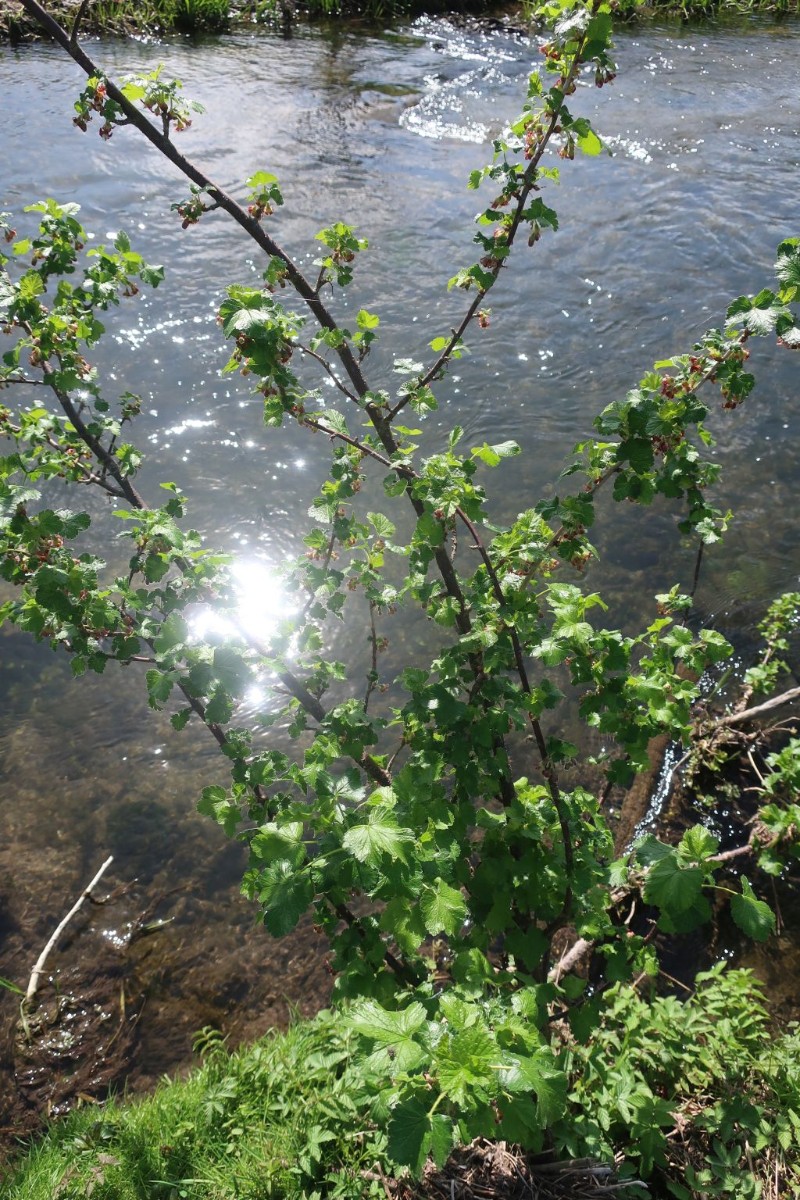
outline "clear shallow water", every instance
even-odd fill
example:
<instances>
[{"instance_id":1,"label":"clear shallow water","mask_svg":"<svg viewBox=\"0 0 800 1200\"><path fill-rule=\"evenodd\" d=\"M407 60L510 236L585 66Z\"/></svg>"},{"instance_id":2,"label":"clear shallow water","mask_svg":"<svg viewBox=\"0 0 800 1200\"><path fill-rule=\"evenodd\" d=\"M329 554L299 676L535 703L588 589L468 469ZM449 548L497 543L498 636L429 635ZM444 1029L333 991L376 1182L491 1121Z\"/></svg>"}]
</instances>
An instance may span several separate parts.
<instances>
[{"instance_id":1,"label":"clear shallow water","mask_svg":"<svg viewBox=\"0 0 800 1200\"><path fill-rule=\"evenodd\" d=\"M442 409L427 422L434 440L455 421L465 427L468 444L515 437L527 451L490 480L496 519L509 518L536 498L602 406L629 388L654 359L685 349L708 324L718 323L731 296L769 284L775 245L797 232L800 24L697 28L649 28L620 35L618 82L602 91L582 87L573 109L592 116L614 155L564 165L561 187L549 194L563 228L517 259L492 298L493 320L440 393ZM513 31L484 32L436 18L384 34L303 31L290 42L245 32L197 45L103 42L91 51L114 74L163 63L208 110L181 139L181 149L233 191L257 168L278 173L287 202L272 226L280 241L310 262L316 253L312 235L333 219L349 220L371 241L347 304L379 312L382 338L367 360L374 386L392 386L392 356L424 356L427 339L450 330L462 301L443 286L457 268L470 262L470 221L478 205L465 177L489 158L485 142L515 116L536 46ZM80 74L51 46L0 49L0 206L15 210L45 194L81 203L84 223L102 239L122 226L146 257L167 265L167 285L120 311L102 355L120 390L129 386L146 397L137 437L150 455L142 486L175 479L189 494L193 521L216 544L270 567L296 551L327 448L296 430L263 431L258 404L237 381L217 375L226 359L213 316L225 283L256 277L249 249L222 220L207 217L200 229L182 233L168 206L188 189L131 131L117 131L109 145L72 127L70 113ZM231 894L239 863L215 829L193 813L198 790L225 773L199 730L175 735L164 715L149 712L133 670L72 682L67 664L10 630L0 636L0 884L9 913L34 908L43 936L110 849L120 881L136 874L152 892L188 881L198 896L182 908L168 951L175 976L203 936L210 945L243 917ZM743 644L763 603L778 589L797 586L800 563L796 514L800 423L800 380L796 358L759 350L762 384L747 408L717 422L725 474L720 494L738 514L727 547L708 556L698 596L701 611ZM652 594L691 577L694 551L681 545L665 512L646 522L627 510L599 528L608 563L592 582L607 588L628 618ZM242 949L250 971L244 994L257 1005L267 984L280 996L282 984L258 974L260 950ZM362 613L339 630L335 656L352 660L363 653ZM395 625L385 670L407 663L418 634ZM198 1020L188 1016L172 1040L185 1048ZM165 1012L180 992L166 972L161 985ZM277 602L255 575L256 601L269 609ZM87 497L101 529L106 519L100 498ZM180 1055L167 1037L162 1046L164 1065Z\"/></svg>"}]
</instances>

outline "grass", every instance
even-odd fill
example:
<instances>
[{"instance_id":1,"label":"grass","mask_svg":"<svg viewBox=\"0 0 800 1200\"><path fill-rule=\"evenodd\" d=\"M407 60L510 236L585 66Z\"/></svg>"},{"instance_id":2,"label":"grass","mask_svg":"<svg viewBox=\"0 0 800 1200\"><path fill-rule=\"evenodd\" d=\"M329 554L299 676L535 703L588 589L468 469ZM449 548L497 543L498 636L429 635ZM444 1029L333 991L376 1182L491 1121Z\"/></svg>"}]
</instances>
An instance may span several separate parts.
<instances>
[{"instance_id":1,"label":"grass","mask_svg":"<svg viewBox=\"0 0 800 1200\"><path fill-rule=\"evenodd\" d=\"M386 1112L377 1112L374 1098L381 1081L365 1074L341 1015L327 1012L229 1055L219 1034L205 1030L196 1041L203 1065L184 1080L164 1081L152 1096L132 1102L116 1101L77 1110L21 1154L5 1182L3 1200L273 1200L353 1200L386 1196L382 1174L392 1175L386 1157ZM800 1196L800 1036L795 1029L776 1037L769 1028L759 989L748 972L716 969L700 979L699 991L685 1002L667 996L648 1002L629 987L610 992L602 1026L585 1047L574 1041L562 1053L572 1071L566 1111L551 1127L552 1144L559 1159L590 1157L601 1164L623 1153L633 1173L648 1175L655 1164L651 1194L638 1189L636 1195L781 1200ZM663 1103L680 1133L666 1138L647 1114Z\"/></svg>"},{"instance_id":2,"label":"grass","mask_svg":"<svg viewBox=\"0 0 800 1200\"><path fill-rule=\"evenodd\" d=\"M162 33L172 31L194 34L223 32L231 26L232 14L228 0L96 0L90 6L81 25L83 32L130 35L144 33ZM41 31L15 0L0 0L0 41L20 42L41 36ZM52 0L47 7L52 16L70 30L77 8L75 0Z\"/></svg>"},{"instance_id":3,"label":"grass","mask_svg":"<svg viewBox=\"0 0 800 1200\"><path fill-rule=\"evenodd\" d=\"M313 1021L298 1023L284 1034L276 1034L230 1055L217 1035L206 1031L198 1040L204 1064L184 1080L164 1081L152 1096L132 1102L113 1101L102 1107L84 1107L50 1129L13 1170L3 1191L4 1200L121 1200L265 1200L275 1197L309 1200L315 1196L354 1198L372 1195L374 1181L365 1181L361 1173L374 1165L381 1141L379 1134L364 1132L369 1097L360 1094L346 1071L352 1048L333 1015L325 1012Z\"/></svg>"}]
</instances>

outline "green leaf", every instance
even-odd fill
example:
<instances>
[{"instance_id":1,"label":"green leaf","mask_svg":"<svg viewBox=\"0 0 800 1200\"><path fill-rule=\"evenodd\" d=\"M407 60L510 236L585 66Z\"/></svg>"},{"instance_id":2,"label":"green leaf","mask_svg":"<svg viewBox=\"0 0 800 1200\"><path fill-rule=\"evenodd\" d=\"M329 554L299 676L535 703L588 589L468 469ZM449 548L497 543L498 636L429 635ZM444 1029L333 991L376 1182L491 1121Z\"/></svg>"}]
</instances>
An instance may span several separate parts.
<instances>
[{"instance_id":1,"label":"green leaf","mask_svg":"<svg viewBox=\"0 0 800 1200\"><path fill-rule=\"evenodd\" d=\"M175 680L171 675L163 673L152 668L146 672L146 683L150 707L157 709L168 700L173 688Z\"/></svg>"},{"instance_id":2,"label":"green leaf","mask_svg":"<svg viewBox=\"0 0 800 1200\"><path fill-rule=\"evenodd\" d=\"M678 861L677 852L673 851L653 864L648 872L643 893L645 901L671 913L679 913L691 907L699 897L706 873L702 867L681 867Z\"/></svg>"},{"instance_id":3,"label":"green leaf","mask_svg":"<svg viewBox=\"0 0 800 1200\"><path fill-rule=\"evenodd\" d=\"M443 933L455 935L463 924L468 912L466 903L461 893L446 883L442 879L438 879L435 885L425 887L420 899L420 906L426 929L432 935Z\"/></svg>"},{"instance_id":4,"label":"green leaf","mask_svg":"<svg viewBox=\"0 0 800 1200\"><path fill-rule=\"evenodd\" d=\"M419 1176L423 1168L431 1141L431 1119L425 1106L419 1099L413 1098L397 1105L393 1110L388 1126L388 1142L387 1149L389 1156L396 1164L409 1167L414 1175Z\"/></svg>"},{"instance_id":5,"label":"green leaf","mask_svg":"<svg viewBox=\"0 0 800 1200\"><path fill-rule=\"evenodd\" d=\"M376 315L371 313L364 309L360 309L357 315L357 324L360 329L369 330L374 330L380 325L380 318Z\"/></svg>"},{"instance_id":6,"label":"green leaf","mask_svg":"<svg viewBox=\"0 0 800 1200\"><path fill-rule=\"evenodd\" d=\"M20 297L24 300L30 300L41 294L45 291L45 285L39 273L32 269L22 276L18 282L18 286Z\"/></svg>"},{"instance_id":7,"label":"green leaf","mask_svg":"<svg viewBox=\"0 0 800 1200\"><path fill-rule=\"evenodd\" d=\"M599 154L603 148L603 144L601 140L594 130L590 129L584 134L577 138L578 144L582 152L590 156L595 156Z\"/></svg>"},{"instance_id":8,"label":"green leaf","mask_svg":"<svg viewBox=\"0 0 800 1200\"><path fill-rule=\"evenodd\" d=\"M391 520L383 514L378 512L367 512L367 519L373 527L377 535L382 538L391 538L395 532L395 526Z\"/></svg>"},{"instance_id":9,"label":"green leaf","mask_svg":"<svg viewBox=\"0 0 800 1200\"><path fill-rule=\"evenodd\" d=\"M373 1041L378 1047L392 1052L394 1069L402 1072L414 1070L426 1058L426 1052L415 1036L426 1028L427 1020L424 1008L418 1001L399 1011L389 1011L373 1000L368 1000L352 1008L348 1023L355 1032Z\"/></svg>"},{"instance_id":10,"label":"green leaf","mask_svg":"<svg viewBox=\"0 0 800 1200\"><path fill-rule=\"evenodd\" d=\"M253 190L265 187L278 182L277 176L267 171L258 171L246 180L247 187Z\"/></svg>"},{"instance_id":11,"label":"green leaf","mask_svg":"<svg viewBox=\"0 0 800 1200\"><path fill-rule=\"evenodd\" d=\"M778 247L775 267L777 277L784 286L795 288L800 288L800 238L786 238Z\"/></svg>"},{"instance_id":12,"label":"green leaf","mask_svg":"<svg viewBox=\"0 0 800 1200\"><path fill-rule=\"evenodd\" d=\"M293 931L301 917L312 902L314 895L313 884L307 872L297 872L290 862L279 862L267 869L262 876L262 886L258 897L264 907L264 924L274 936L281 937Z\"/></svg>"},{"instance_id":13,"label":"green leaf","mask_svg":"<svg viewBox=\"0 0 800 1200\"><path fill-rule=\"evenodd\" d=\"M454 1128L452 1120L443 1113L434 1113L430 1119L431 1127L430 1150L436 1166L440 1169L444 1166L453 1148L454 1138Z\"/></svg>"},{"instance_id":14,"label":"green leaf","mask_svg":"<svg viewBox=\"0 0 800 1200\"><path fill-rule=\"evenodd\" d=\"M443 1092L459 1106L467 1107L477 1092L486 1095L497 1094L499 1083L495 1066L499 1051L496 1043L482 1023L457 1030L451 1037L444 1039L437 1045L432 1069Z\"/></svg>"},{"instance_id":15,"label":"green leaf","mask_svg":"<svg viewBox=\"0 0 800 1200\"><path fill-rule=\"evenodd\" d=\"M184 645L188 638L188 625L179 612L171 612L162 623L158 636L154 640L155 651L160 655L166 654L170 651Z\"/></svg>"},{"instance_id":16,"label":"green leaf","mask_svg":"<svg viewBox=\"0 0 800 1200\"><path fill-rule=\"evenodd\" d=\"M520 446L514 440L509 440L491 446L485 442L482 447L472 449L472 457L480 459L486 466L495 467L505 458L513 456L521 452Z\"/></svg>"},{"instance_id":17,"label":"green leaf","mask_svg":"<svg viewBox=\"0 0 800 1200\"><path fill-rule=\"evenodd\" d=\"M543 1125L550 1125L562 1116L566 1108L568 1081L566 1073L558 1068L551 1052L544 1049L533 1055L516 1057L509 1067L504 1067L500 1077L501 1084L505 1090L513 1094L531 1092L535 1093L537 1102L537 1114Z\"/></svg>"},{"instance_id":18,"label":"green leaf","mask_svg":"<svg viewBox=\"0 0 800 1200\"><path fill-rule=\"evenodd\" d=\"M736 924L743 932L756 941L766 941L775 930L775 915L767 904L756 897L748 880L744 875L741 879L742 894L731 897L731 914Z\"/></svg>"},{"instance_id":19,"label":"green leaf","mask_svg":"<svg viewBox=\"0 0 800 1200\"><path fill-rule=\"evenodd\" d=\"M681 861L701 862L710 858L717 853L719 846L719 841L703 826L698 825L686 830L682 837L678 852Z\"/></svg>"},{"instance_id":20,"label":"green leaf","mask_svg":"<svg viewBox=\"0 0 800 1200\"><path fill-rule=\"evenodd\" d=\"M187 724L193 713L193 708L187 707L174 714L170 717L170 722L174 729L178 731L182 730Z\"/></svg>"},{"instance_id":21,"label":"green leaf","mask_svg":"<svg viewBox=\"0 0 800 1200\"><path fill-rule=\"evenodd\" d=\"M415 839L411 830L399 828L395 814L385 806L378 806L370 811L367 823L351 827L343 836L343 846L359 861L377 867L380 863L383 855L387 855L392 859L406 861L406 846Z\"/></svg>"},{"instance_id":22,"label":"green leaf","mask_svg":"<svg viewBox=\"0 0 800 1200\"><path fill-rule=\"evenodd\" d=\"M252 857L266 864L277 862L289 862L298 869L306 859L306 851L303 842L303 822L294 822L281 826L271 821L260 828L250 839L250 849Z\"/></svg>"}]
</instances>

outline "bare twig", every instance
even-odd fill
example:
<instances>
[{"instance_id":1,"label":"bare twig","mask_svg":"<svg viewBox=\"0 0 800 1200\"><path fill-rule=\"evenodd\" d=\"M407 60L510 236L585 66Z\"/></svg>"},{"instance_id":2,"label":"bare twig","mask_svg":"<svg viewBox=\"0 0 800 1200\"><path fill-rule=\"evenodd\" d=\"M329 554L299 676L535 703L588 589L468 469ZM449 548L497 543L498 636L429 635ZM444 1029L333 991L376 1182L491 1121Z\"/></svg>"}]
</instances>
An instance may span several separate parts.
<instances>
[{"instance_id":1,"label":"bare twig","mask_svg":"<svg viewBox=\"0 0 800 1200\"><path fill-rule=\"evenodd\" d=\"M796 687L768 700L761 704L736 712L728 714L718 719L715 723L716 728L732 726L745 723L792 702L800 698L800 687Z\"/></svg>"},{"instance_id":2,"label":"bare twig","mask_svg":"<svg viewBox=\"0 0 800 1200\"><path fill-rule=\"evenodd\" d=\"M23 1003L29 1006L33 1001L37 991L40 976L44 968L47 959L67 925L76 914L113 861L113 856L109 856L83 891L78 899L57 926L38 958L31 974Z\"/></svg>"}]
</instances>

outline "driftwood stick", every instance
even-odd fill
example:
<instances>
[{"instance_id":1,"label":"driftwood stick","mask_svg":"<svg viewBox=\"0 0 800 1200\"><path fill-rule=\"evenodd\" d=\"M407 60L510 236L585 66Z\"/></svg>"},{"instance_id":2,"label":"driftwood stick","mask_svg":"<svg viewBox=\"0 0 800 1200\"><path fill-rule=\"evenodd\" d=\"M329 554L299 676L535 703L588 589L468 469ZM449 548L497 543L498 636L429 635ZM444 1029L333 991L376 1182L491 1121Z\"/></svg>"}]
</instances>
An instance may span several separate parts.
<instances>
[{"instance_id":1,"label":"driftwood stick","mask_svg":"<svg viewBox=\"0 0 800 1200\"><path fill-rule=\"evenodd\" d=\"M29 1005L34 999L38 986L39 978L43 970L48 957L68 923L78 911L113 861L113 856L109 856L104 862L91 881L83 891L76 902L59 923L43 949L32 971L23 1003Z\"/></svg>"},{"instance_id":2,"label":"driftwood stick","mask_svg":"<svg viewBox=\"0 0 800 1200\"><path fill-rule=\"evenodd\" d=\"M557 964L552 967L548 974L548 982L557 983L576 966L580 964L594 948L596 942L582 938L579 938L568 951L564 953Z\"/></svg>"},{"instance_id":3,"label":"driftwood stick","mask_svg":"<svg viewBox=\"0 0 800 1200\"><path fill-rule=\"evenodd\" d=\"M728 714L718 719L715 723L715 727L724 727L744 723L752 719L800 698L800 687L796 687L768 700L761 704L741 711Z\"/></svg>"}]
</instances>

